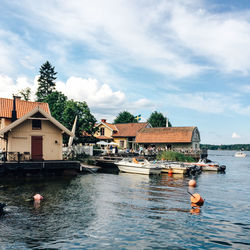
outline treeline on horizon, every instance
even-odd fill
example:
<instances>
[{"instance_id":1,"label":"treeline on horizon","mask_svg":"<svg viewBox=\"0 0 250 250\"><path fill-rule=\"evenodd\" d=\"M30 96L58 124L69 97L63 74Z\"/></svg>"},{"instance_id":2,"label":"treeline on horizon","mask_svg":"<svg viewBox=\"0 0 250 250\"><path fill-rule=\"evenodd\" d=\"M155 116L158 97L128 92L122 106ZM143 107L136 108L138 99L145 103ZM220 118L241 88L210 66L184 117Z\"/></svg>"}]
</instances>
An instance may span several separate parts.
<instances>
[{"instance_id":1,"label":"treeline on horizon","mask_svg":"<svg viewBox=\"0 0 250 250\"><path fill-rule=\"evenodd\" d=\"M200 148L202 149L217 150L241 150L250 151L250 144L240 144L224 145L218 145L204 144L200 144Z\"/></svg>"}]
</instances>

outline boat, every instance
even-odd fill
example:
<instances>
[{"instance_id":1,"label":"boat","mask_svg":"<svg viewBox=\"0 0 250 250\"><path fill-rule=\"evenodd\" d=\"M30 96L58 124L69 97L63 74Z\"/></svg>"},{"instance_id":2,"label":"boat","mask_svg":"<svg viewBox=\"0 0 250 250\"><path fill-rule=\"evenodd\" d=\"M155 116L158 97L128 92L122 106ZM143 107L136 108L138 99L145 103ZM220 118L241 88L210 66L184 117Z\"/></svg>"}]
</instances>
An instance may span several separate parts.
<instances>
[{"instance_id":1,"label":"boat","mask_svg":"<svg viewBox=\"0 0 250 250\"><path fill-rule=\"evenodd\" d=\"M224 172L226 170L226 166L224 165L219 165L219 163L211 161L211 160L204 158L202 159L201 159L196 163L184 163L186 164L190 164L201 167L202 169L202 171L207 171Z\"/></svg>"},{"instance_id":2,"label":"boat","mask_svg":"<svg viewBox=\"0 0 250 250\"><path fill-rule=\"evenodd\" d=\"M93 173L95 173L101 168L98 166L89 165L82 163L80 165L80 172L86 172L84 173L88 172Z\"/></svg>"},{"instance_id":3,"label":"boat","mask_svg":"<svg viewBox=\"0 0 250 250\"><path fill-rule=\"evenodd\" d=\"M244 153L240 151L238 152L236 152L234 156L237 157L241 157L242 158L246 157L246 153Z\"/></svg>"},{"instance_id":4,"label":"boat","mask_svg":"<svg viewBox=\"0 0 250 250\"><path fill-rule=\"evenodd\" d=\"M162 164L162 172L165 173L182 174L187 174L188 172L189 166L185 166L183 163L179 162L165 162L163 163Z\"/></svg>"},{"instance_id":5,"label":"boat","mask_svg":"<svg viewBox=\"0 0 250 250\"><path fill-rule=\"evenodd\" d=\"M160 174L161 172L161 165L159 164L150 163L149 161L145 159L127 158L123 158L122 160L115 162L115 163L121 172L149 175L154 174Z\"/></svg>"}]
</instances>

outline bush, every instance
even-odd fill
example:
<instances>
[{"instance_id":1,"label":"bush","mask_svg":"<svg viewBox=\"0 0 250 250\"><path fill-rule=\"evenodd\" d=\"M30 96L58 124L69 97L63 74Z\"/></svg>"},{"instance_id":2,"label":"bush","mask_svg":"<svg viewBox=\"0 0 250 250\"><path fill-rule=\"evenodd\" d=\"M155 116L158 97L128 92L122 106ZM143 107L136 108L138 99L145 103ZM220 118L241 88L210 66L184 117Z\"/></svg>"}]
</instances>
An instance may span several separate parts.
<instances>
[{"instance_id":1,"label":"bush","mask_svg":"<svg viewBox=\"0 0 250 250\"><path fill-rule=\"evenodd\" d=\"M191 157L189 156L185 156L184 154L178 152L168 151L164 151L160 153L157 156L157 160L162 160L173 161L188 162L192 162L196 161Z\"/></svg>"}]
</instances>

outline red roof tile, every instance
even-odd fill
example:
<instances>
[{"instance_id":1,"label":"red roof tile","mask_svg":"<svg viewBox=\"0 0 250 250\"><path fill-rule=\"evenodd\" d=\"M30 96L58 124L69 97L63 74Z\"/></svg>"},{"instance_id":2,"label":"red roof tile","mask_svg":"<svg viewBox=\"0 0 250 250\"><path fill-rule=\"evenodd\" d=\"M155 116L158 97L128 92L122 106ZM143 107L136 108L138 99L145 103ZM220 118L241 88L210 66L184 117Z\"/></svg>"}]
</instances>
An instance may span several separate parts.
<instances>
[{"instance_id":1,"label":"red roof tile","mask_svg":"<svg viewBox=\"0 0 250 250\"><path fill-rule=\"evenodd\" d=\"M141 129L146 127L149 124L145 122L146 123L129 123L117 124L113 124L116 126L117 130L117 132L113 133L112 137L136 137L137 132Z\"/></svg>"},{"instance_id":2,"label":"red roof tile","mask_svg":"<svg viewBox=\"0 0 250 250\"><path fill-rule=\"evenodd\" d=\"M34 109L34 108L38 106L43 109L43 110L49 114L50 114L50 111L48 103L34 102L26 101L18 99L16 99L16 106L17 118L19 118L23 116ZM13 106L13 99L1 98L0 99L0 117L5 118L11 118L12 114Z\"/></svg>"},{"instance_id":3,"label":"red roof tile","mask_svg":"<svg viewBox=\"0 0 250 250\"><path fill-rule=\"evenodd\" d=\"M162 128L144 128L140 130L137 134L136 139L136 143L189 143L193 140L192 139L193 132L196 127L166 127Z\"/></svg>"}]
</instances>

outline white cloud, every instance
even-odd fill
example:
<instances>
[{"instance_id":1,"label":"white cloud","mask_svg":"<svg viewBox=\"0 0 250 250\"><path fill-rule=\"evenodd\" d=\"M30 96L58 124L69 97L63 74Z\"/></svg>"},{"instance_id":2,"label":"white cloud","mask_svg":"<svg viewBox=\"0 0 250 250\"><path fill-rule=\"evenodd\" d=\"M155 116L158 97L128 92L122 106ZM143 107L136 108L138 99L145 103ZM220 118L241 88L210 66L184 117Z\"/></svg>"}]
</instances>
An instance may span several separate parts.
<instances>
[{"instance_id":1,"label":"white cloud","mask_svg":"<svg viewBox=\"0 0 250 250\"><path fill-rule=\"evenodd\" d=\"M237 139L242 137L235 132L232 133L232 138Z\"/></svg>"},{"instance_id":2,"label":"white cloud","mask_svg":"<svg viewBox=\"0 0 250 250\"><path fill-rule=\"evenodd\" d=\"M25 88L30 87L33 93L34 93L35 90L34 85L28 78L24 77L18 77L15 82L11 77L4 75L0 75L0 83L1 95L0 97L5 98L12 98L13 93L14 94L18 94L19 91Z\"/></svg>"},{"instance_id":3,"label":"white cloud","mask_svg":"<svg viewBox=\"0 0 250 250\"><path fill-rule=\"evenodd\" d=\"M162 28L161 20L155 24L155 17L160 12L165 15L171 13L171 6L166 9L161 10L163 1L158 4L148 1L146 5L130 1L117 1L111 0L103 2L95 0L91 1L67 1L61 2L59 6L57 1L29 2L16 7L25 11L22 18L35 28L39 27L40 29L71 42L79 42L97 52L105 57L126 65L143 67L167 75L171 74L180 77L188 76L199 73L203 68L189 61L187 57L181 56L169 39L172 37L164 37L173 31ZM161 27L159 36L155 31L157 26ZM31 16L34 12L36 16ZM65 45L64 49L68 49Z\"/></svg>"},{"instance_id":4,"label":"white cloud","mask_svg":"<svg viewBox=\"0 0 250 250\"><path fill-rule=\"evenodd\" d=\"M202 113L221 114L227 114L231 115L233 113L243 115L250 115L250 106L242 104L240 96L236 94L230 94L222 93L222 94L214 92L196 92L192 93L188 93L168 94L164 95L165 99L165 103L170 106L174 106L194 110Z\"/></svg>"},{"instance_id":5,"label":"white cloud","mask_svg":"<svg viewBox=\"0 0 250 250\"><path fill-rule=\"evenodd\" d=\"M212 113L219 114L223 112L227 106L228 101L225 99L228 99L219 94L213 93L180 93L178 94L166 94L165 97L166 103L169 105L174 106L191 109L194 110L204 113Z\"/></svg>"},{"instance_id":6,"label":"white cloud","mask_svg":"<svg viewBox=\"0 0 250 250\"><path fill-rule=\"evenodd\" d=\"M98 80L90 78L87 79L79 77L71 77L65 82L57 82L57 89L66 95L69 99L73 99L76 101L86 101L91 110L97 119L106 118L114 119L114 114L118 114L120 111L124 110L127 104L126 101L126 97L124 93L120 91L113 91L108 84L101 84Z\"/></svg>"},{"instance_id":7,"label":"white cloud","mask_svg":"<svg viewBox=\"0 0 250 250\"><path fill-rule=\"evenodd\" d=\"M25 69L34 69L34 65L42 58L39 52L38 52L32 48L25 42L24 42L23 38L16 34L5 30L0 28L0 59L1 57L0 64L0 74L10 74L17 71L21 64Z\"/></svg>"},{"instance_id":8,"label":"white cloud","mask_svg":"<svg viewBox=\"0 0 250 250\"><path fill-rule=\"evenodd\" d=\"M198 11L192 4L191 8L184 5L180 6L178 3L174 8L172 18L170 24L171 30L175 32L176 40L181 46L185 46L192 51L193 54L199 57L208 59L212 67L216 67L225 72L239 71L246 74L250 71L250 52L248 48L250 41L250 21L249 23L250 13L247 11L239 13L235 12L219 13L215 13L209 12L209 9L205 6L204 6L208 11Z\"/></svg>"},{"instance_id":9,"label":"white cloud","mask_svg":"<svg viewBox=\"0 0 250 250\"><path fill-rule=\"evenodd\" d=\"M57 82L57 89L65 94L69 99L73 99L79 101L85 101L91 106L99 107L118 106L122 105L125 100L125 94L120 91L113 91L108 84L101 84L95 79L90 78L86 79L78 77L71 76L66 82Z\"/></svg>"},{"instance_id":10,"label":"white cloud","mask_svg":"<svg viewBox=\"0 0 250 250\"><path fill-rule=\"evenodd\" d=\"M45 0L40 2L24 0L25 1L12 3L15 7L19 14L19 18L26 22L27 26L46 35L47 39L44 46L47 50L42 55L34 49L33 45L29 45L31 34L22 36L0 29L0 55L5 63L0 64L1 69L6 73L10 72L14 61L29 69L34 68L34 62L40 61L44 57L52 55L62 64L66 64L72 53L72 48L75 44L79 49L96 53L93 62L98 60L101 56L105 59L106 67L110 69L116 65L143 68L166 75L172 75L178 78L192 76L211 69L226 72L239 71L246 75L250 69L250 52L248 48L250 41L250 15L248 11L236 12L214 12L211 3L200 0L182 1L168 1L160 0L156 2L149 0L143 2L114 0L100 1L96 0L90 1L84 0L67 1ZM106 69L103 64L99 64L97 71L105 74ZM82 58L82 62L90 58Z\"/></svg>"}]
</instances>

